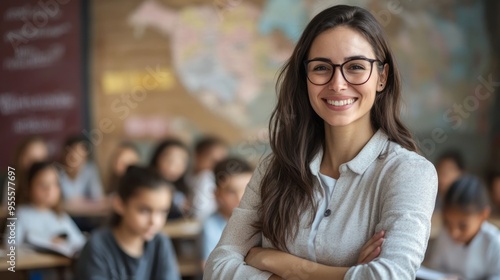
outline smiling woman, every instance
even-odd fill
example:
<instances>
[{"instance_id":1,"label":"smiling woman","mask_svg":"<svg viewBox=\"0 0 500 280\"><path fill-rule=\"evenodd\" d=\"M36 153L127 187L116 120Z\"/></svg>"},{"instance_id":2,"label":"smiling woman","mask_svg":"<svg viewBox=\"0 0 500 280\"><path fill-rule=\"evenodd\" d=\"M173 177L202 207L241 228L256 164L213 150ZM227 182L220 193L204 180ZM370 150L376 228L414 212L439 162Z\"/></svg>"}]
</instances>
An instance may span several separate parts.
<instances>
[{"instance_id":1,"label":"smiling woman","mask_svg":"<svg viewBox=\"0 0 500 280\"><path fill-rule=\"evenodd\" d=\"M238 208L235 209L218 245L207 261L204 279L415 279L415 274L423 259L430 231L430 221L437 189L437 176L432 164L416 153L416 146L409 132L399 119L401 84L396 64L381 27L372 15L362 8L340 5L326 9L313 18L304 31L292 55L280 74L277 87L278 101L270 120L270 143L273 153L258 166Z\"/></svg>"}]
</instances>

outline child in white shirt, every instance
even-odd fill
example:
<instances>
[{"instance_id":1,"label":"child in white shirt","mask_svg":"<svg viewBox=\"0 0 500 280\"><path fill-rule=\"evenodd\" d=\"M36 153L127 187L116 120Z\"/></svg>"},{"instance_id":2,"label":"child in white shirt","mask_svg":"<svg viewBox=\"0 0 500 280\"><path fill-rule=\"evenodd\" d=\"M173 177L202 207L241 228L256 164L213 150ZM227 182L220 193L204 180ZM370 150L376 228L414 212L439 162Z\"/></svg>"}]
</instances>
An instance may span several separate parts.
<instances>
[{"instance_id":1,"label":"child in white shirt","mask_svg":"<svg viewBox=\"0 0 500 280\"><path fill-rule=\"evenodd\" d=\"M440 234L430 255L429 266L433 269L458 276L464 279L500 279L500 231L493 225L487 222L491 210L487 193L480 180L472 176L464 176L453 183L444 198L443 221L445 229Z\"/></svg>"}]
</instances>

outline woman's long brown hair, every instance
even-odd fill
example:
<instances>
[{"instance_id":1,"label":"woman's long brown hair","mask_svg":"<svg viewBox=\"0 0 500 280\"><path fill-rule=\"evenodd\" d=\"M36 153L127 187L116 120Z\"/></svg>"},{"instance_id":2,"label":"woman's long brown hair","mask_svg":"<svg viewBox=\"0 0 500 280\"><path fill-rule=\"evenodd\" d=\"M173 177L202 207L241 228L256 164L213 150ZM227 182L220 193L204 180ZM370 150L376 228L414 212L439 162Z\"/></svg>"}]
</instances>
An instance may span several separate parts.
<instances>
[{"instance_id":1,"label":"woman's long brown hair","mask_svg":"<svg viewBox=\"0 0 500 280\"><path fill-rule=\"evenodd\" d=\"M363 35L373 48L376 58L389 66L387 85L382 92L378 93L370 113L372 125L375 130L381 129L388 135L389 139L412 151L416 151L417 147L408 130L400 120L401 83L399 73L381 26L369 12L361 8L343 5L339 5L327 9L316 15L306 27L291 56L279 74L276 89L278 96L278 102L271 116L269 127L270 143L273 153L269 156L267 169L260 184L262 205L259 210L260 220L255 226L278 249L288 251L287 244L295 239L302 213L309 212L309 225L313 221L317 206L314 202L314 178L308 165L323 146L325 137L324 122L311 107L307 91L306 73L303 63L306 59L313 40L322 32L341 25L349 27Z\"/></svg>"}]
</instances>

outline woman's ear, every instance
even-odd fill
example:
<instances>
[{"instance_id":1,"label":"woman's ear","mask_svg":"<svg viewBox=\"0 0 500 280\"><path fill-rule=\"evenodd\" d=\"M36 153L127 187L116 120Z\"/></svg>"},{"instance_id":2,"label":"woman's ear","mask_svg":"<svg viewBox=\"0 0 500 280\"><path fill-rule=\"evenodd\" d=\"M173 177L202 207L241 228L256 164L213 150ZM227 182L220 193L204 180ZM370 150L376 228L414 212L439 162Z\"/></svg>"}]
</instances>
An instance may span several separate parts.
<instances>
[{"instance_id":1,"label":"woman's ear","mask_svg":"<svg viewBox=\"0 0 500 280\"><path fill-rule=\"evenodd\" d=\"M124 215L122 214L126 211L124 211L124 204L123 200L119 197L117 194L113 195L111 199L112 199L112 207L114 211L115 212L120 215Z\"/></svg>"},{"instance_id":2,"label":"woman's ear","mask_svg":"<svg viewBox=\"0 0 500 280\"><path fill-rule=\"evenodd\" d=\"M383 67L383 70L379 72L379 74L377 84L377 92L380 92L384 90L386 86L388 76L389 68L389 64L387 63L385 63Z\"/></svg>"}]
</instances>

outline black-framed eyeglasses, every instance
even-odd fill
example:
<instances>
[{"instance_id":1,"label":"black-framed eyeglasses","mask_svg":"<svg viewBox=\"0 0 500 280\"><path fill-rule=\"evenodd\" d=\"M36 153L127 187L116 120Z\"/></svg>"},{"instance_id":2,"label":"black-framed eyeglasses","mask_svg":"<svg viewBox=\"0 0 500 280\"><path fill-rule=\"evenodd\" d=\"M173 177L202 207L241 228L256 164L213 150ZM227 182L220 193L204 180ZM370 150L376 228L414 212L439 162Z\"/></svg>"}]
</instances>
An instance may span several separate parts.
<instances>
[{"instance_id":1,"label":"black-framed eyeglasses","mask_svg":"<svg viewBox=\"0 0 500 280\"><path fill-rule=\"evenodd\" d=\"M381 67L383 64L380 60L361 57L359 58L353 58L341 64L334 64L328 59L322 58L318 58L304 61L304 64L308 80L313 84L318 85L324 85L330 82L334 74L336 67L340 67L341 73L345 80L352 85L361 85L367 82L371 76L373 68L373 63L377 62Z\"/></svg>"}]
</instances>

